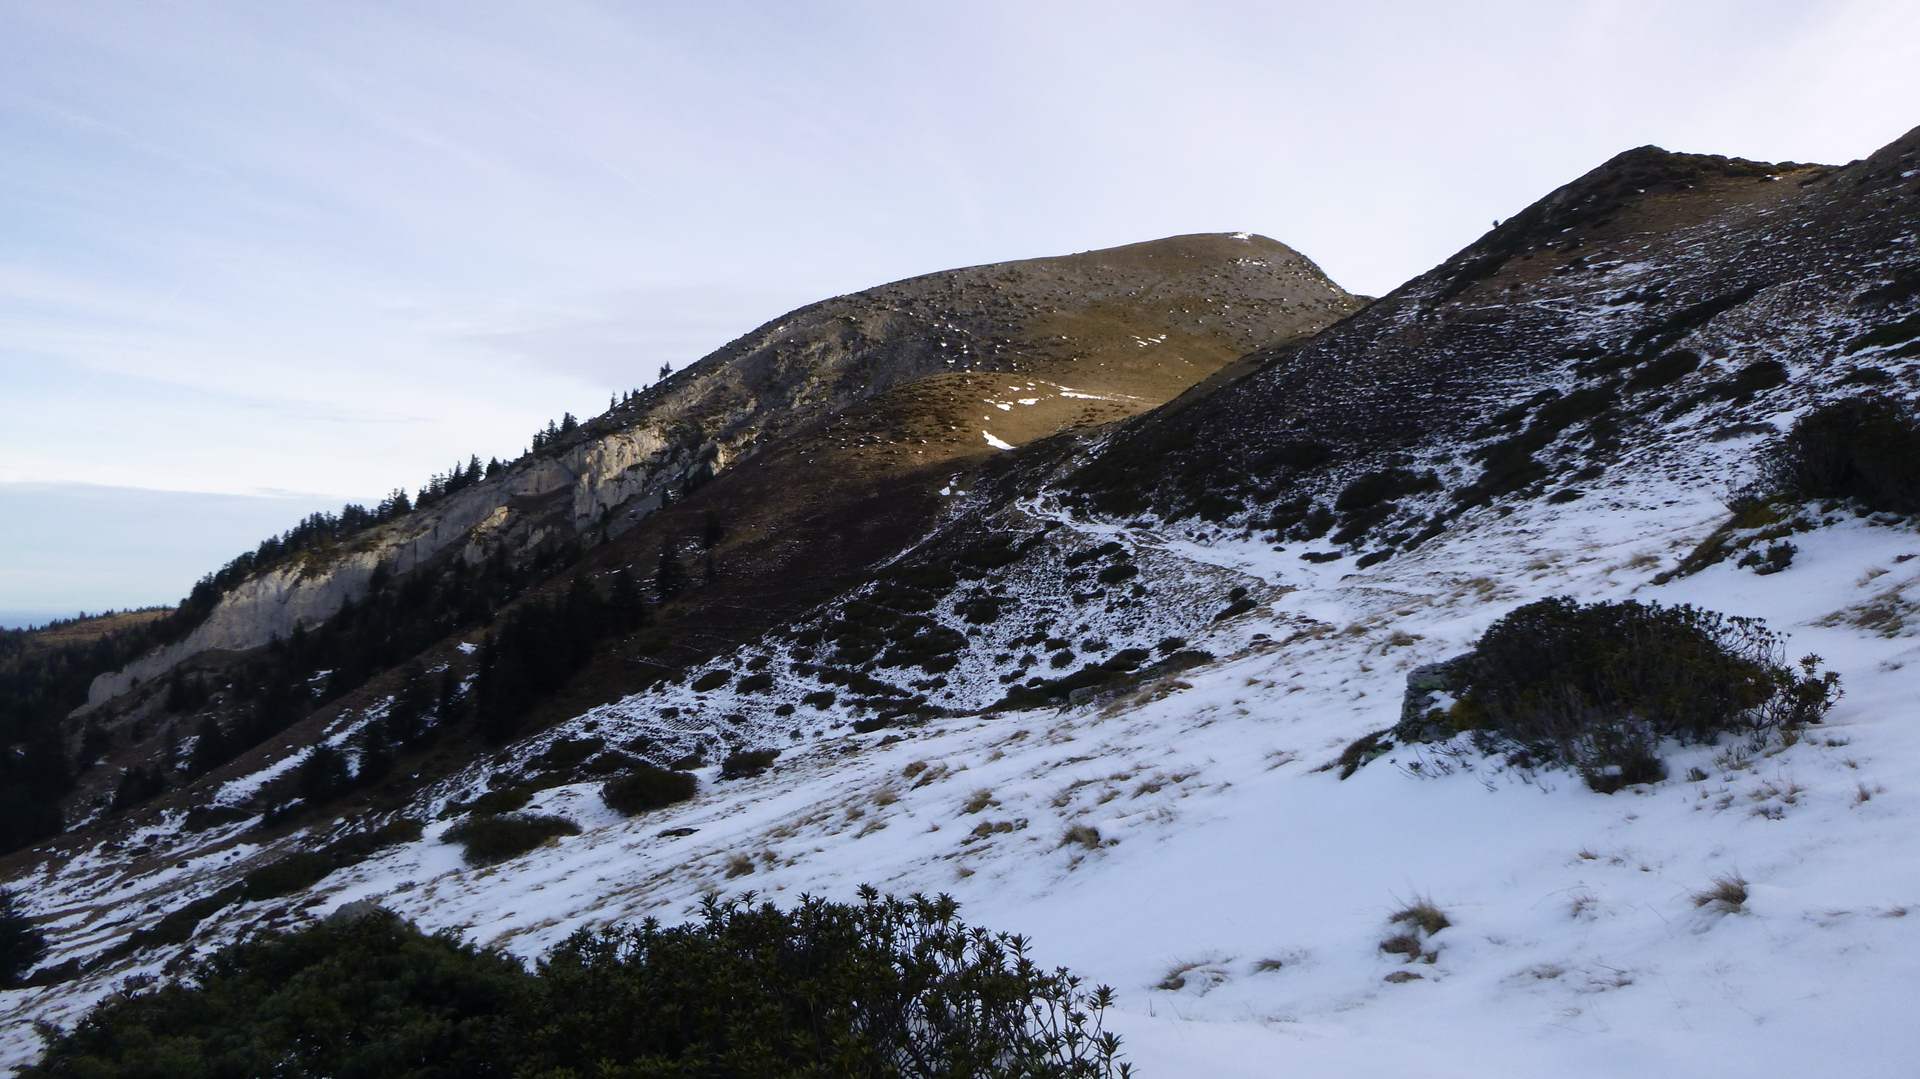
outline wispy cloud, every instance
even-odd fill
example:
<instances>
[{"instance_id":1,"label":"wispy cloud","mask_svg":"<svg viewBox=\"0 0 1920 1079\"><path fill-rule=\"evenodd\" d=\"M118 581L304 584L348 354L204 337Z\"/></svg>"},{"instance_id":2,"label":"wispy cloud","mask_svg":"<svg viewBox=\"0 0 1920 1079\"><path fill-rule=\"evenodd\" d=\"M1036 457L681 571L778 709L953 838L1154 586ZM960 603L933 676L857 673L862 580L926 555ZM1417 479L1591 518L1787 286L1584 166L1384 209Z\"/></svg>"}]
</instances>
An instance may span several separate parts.
<instances>
[{"instance_id":1,"label":"wispy cloud","mask_svg":"<svg viewBox=\"0 0 1920 1079\"><path fill-rule=\"evenodd\" d=\"M511 454L551 415L590 412L667 361L679 366L797 303L947 266L1070 251L1185 231L1253 229L1295 244L1353 289L1378 293L1439 260L1498 218L1620 149L1645 142L1767 157L1845 160L1905 130L1920 92L1920 7L1880 3L1525 4L1308 6L1249 3L710 4L130 5L0 2L0 7L0 476L242 491L271 486L354 492L416 483L457 453Z\"/></svg>"}]
</instances>

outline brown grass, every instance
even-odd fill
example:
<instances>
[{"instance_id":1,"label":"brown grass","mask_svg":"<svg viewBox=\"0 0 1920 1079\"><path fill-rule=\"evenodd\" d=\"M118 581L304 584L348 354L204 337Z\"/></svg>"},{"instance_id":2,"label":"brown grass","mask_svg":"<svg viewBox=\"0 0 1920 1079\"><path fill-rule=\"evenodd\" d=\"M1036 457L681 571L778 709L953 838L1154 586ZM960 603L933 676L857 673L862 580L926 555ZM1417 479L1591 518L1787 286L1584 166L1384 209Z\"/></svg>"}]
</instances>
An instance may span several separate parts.
<instances>
[{"instance_id":1,"label":"brown grass","mask_svg":"<svg viewBox=\"0 0 1920 1079\"><path fill-rule=\"evenodd\" d=\"M1077 824L1069 827L1064 831L1060 846L1077 845L1090 850L1099 848L1102 843L1102 838L1098 830L1091 825Z\"/></svg>"},{"instance_id":2,"label":"brown grass","mask_svg":"<svg viewBox=\"0 0 1920 1079\"><path fill-rule=\"evenodd\" d=\"M1448 928L1452 924L1448 916L1428 898L1419 897L1389 917L1390 923L1408 926L1430 936Z\"/></svg>"},{"instance_id":3,"label":"brown grass","mask_svg":"<svg viewBox=\"0 0 1920 1079\"><path fill-rule=\"evenodd\" d=\"M1713 878L1710 886L1690 897L1694 906L1701 909L1712 908L1724 913L1737 913L1743 911L1749 896L1749 882L1735 872Z\"/></svg>"}]
</instances>

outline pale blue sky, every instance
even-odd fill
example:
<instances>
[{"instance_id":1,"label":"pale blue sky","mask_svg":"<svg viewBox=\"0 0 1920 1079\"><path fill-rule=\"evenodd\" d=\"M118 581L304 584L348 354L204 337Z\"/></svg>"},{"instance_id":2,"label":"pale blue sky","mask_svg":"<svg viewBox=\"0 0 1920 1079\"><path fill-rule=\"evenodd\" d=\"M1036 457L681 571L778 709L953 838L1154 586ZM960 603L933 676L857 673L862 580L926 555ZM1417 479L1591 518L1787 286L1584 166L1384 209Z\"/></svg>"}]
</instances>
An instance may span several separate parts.
<instances>
[{"instance_id":1,"label":"pale blue sky","mask_svg":"<svg viewBox=\"0 0 1920 1079\"><path fill-rule=\"evenodd\" d=\"M1324 4L1134 3L118 3L0 3L0 480L240 494L298 490L333 500L417 483L465 453L511 455L550 415L597 412L613 388L642 384L663 361L681 365L791 306L917 272L1197 231L1256 230L1298 247L1352 290L1379 293L1430 266L1536 197L1616 152L1643 143L1764 158L1843 161L1867 153L1920 121L1920 5L1909 3ZM124 596L60 577L43 552L7 545L1 528L0 607L24 606L23 577L84 607L177 597L188 582L150 561L151 592ZM214 563L259 538L210 522L199 536ZM142 554L131 543L117 557L141 580Z\"/></svg>"}]
</instances>

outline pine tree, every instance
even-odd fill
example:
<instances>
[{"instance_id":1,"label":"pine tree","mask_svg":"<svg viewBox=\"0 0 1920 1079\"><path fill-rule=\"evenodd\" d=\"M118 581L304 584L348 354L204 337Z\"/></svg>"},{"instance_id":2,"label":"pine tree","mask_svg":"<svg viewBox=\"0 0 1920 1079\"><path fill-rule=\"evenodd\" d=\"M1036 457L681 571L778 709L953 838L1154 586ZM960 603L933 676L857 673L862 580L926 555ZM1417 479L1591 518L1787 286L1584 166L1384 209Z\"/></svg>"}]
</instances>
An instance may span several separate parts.
<instances>
[{"instance_id":1,"label":"pine tree","mask_svg":"<svg viewBox=\"0 0 1920 1079\"><path fill-rule=\"evenodd\" d=\"M92 718L84 725L80 749L79 764L82 768L90 768L111 750L113 743L112 736Z\"/></svg>"},{"instance_id":2,"label":"pine tree","mask_svg":"<svg viewBox=\"0 0 1920 1079\"><path fill-rule=\"evenodd\" d=\"M457 719L463 711L464 702L460 693L461 681L450 666L442 671L438 694L434 710L437 725L449 724Z\"/></svg>"},{"instance_id":3,"label":"pine tree","mask_svg":"<svg viewBox=\"0 0 1920 1079\"><path fill-rule=\"evenodd\" d=\"M321 804L347 789L352 782L344 756L336 747L323 743L314 747L295 769L295 787L298 794L310 804Z\"/></svg>"},{"instance_id":4,"label":"pine tree","mask_svg":"<svg viewBox=\"0 0 1920 1079\"><path fill-rule=\"evenodd\" d=\"M137 765L124 773L110 801L110 807L114 812L124 810L148 801L165 790L165 777L159 770Z\"/></svg>"},{"instance_id":5,"label":"pine tree","mask_svg":"<svg viewBox=\"0 0 1920 1079\"><path fill-rule=\"evenodd\" d=\"M681 565L678 554L671 540L663 539L660 551L656 581L656 590L659 601L663 604L670 601L684 590L686 582L685 570Z\"/></svg>"},{"instance_id":6,"label":"pine tree","mask_svg":"<svg viewBox=\"0 0 1920 1079\"><path fill-rule=\"evenodd\" d=\"M197 776L211 771L228 760L232 754L226 733L215 719L210 716L203 720L197 732L189 764L189 773Z\"/></svg>"},{"instance_id":7,"label":"pine tree","mask_svg":"<svg viewBox=\"0 0 1920 1079\"><path fill-rule=\"evenodd\" d=\"M48 951L44 935L21 908L15 895L8 891L0 891L0 988L7 988L17 985Z\"/></svg>"},{"instance_id":8,"label":"pine tree","mask_svg":"<svg viewBox=\"0 0 1920 1079\"><path fill-rule=\"evenodd\" d=\"M658 379L662 381L666 379L674 372L671 363L663 363L660 368L658 374Z\"/></svg>"},{"instance_id":9,"label":"pine tree","mask_svg":"<svg viewBox=\"0 0 1920 1079\"><path fill-rule=\"evenodd\" d=\"M610 621L618 631L630 631L646 623L648 615L644 596L636 579L628 567L623 567L614 574L608 601Z\"/></svg>"},{"instance_id":10,"label":"pine tree","mask_svg":"<svg viewBox=\"0 0 1920 1079\"><path fill-rule=\"evenodd\" d=\"M567 664L576 669L590 660L595 644L603 634L605 618L604 604L598 592L583 574L575 574L563 603L560 621L568 643Z\"/></svg>"},{"instance_id":11,"label":"pine tree","mask_svg":"<svg viewBox=\"0 0 1920 1079\"><path fill-rule=\"evenodd\" d=\"M370 725L362 732L359 742L360 749L359 764L356 780L363 784L377 782L391 773L394 762L394 753L391 742L385 737L385 731L378 725Z\"/></svg>"}]
</instances>

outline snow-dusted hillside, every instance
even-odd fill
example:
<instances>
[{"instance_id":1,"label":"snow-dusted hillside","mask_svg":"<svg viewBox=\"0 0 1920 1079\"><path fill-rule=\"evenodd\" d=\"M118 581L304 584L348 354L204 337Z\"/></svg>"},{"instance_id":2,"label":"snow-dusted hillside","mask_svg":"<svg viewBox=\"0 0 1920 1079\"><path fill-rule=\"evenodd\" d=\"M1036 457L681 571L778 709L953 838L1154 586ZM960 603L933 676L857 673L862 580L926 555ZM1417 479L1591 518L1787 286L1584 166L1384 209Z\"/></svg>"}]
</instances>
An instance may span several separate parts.
<instances>
[{"instance_id":1,"label":"snow-dusted hillside","mask_svg":"<svg viewBox=\"0 0 1920 1079\"><path fill-rule=\"evenodd\" d=\"M420 678L385 676L141 810L15 857L13 882L54 943L35 987L1 994L0 1064L31 1057L34 1020L69 1025L128 976L175 974L194 953L366 901L532 958L584 925L689 915L709 893L951 892L972 922L1032 936L1035 953L1118 991L1117 1028L1142 1075L1750 1075L1762 1069L1856 1076L1908 1075L1920 1041L1901 1014L1920 959L1920 738L1920 532L1914 520L1815 504L1732 533L1728 501L1797 418L1846 398L1920 398L1920 129L1860 163L1835 169L1630 151L1548 196L1435 270L1303 342L1285 338L1135 421L1065 412L1023 431L1027 383L998 370L846 410L813 438L771 448L654 515L663 584L684 528L716 500L744 541L647 632L609 635L582 681L491 742L463 730L484 626L464 624L418 658ZM1458 742L1400 746L1354 770L1338 766L1348 747L1399 723L1410 671L1466 652L1496 618L1553 595L1682 603L1764 620L1785 639L1784 659L1817 653L1846 689L1824 723L1751 741L1663 747L1668 778L1601 795L1567 771L1519 771ZM449 728L348 797L286 793L300 756L325 741L357 767L369 741L353 736L429 679L442 687L432 722ZM500 807L565 817L581 830L489 867L467 867L448 830ZM627 819L603 804L599 785L639 761L698 770L694 800ZM647 567L640 529L565 564L581 595ZM1709 541L1786 539L1762 566L1690 556ZM729 780L714 762L747 746L782 751L765 774ZM1381 948L1415 904L1439 911L1407 957ZM971 415L984 404L1020 448L982 452ZM943 436L976 453L960 471L921 458ZM254 888L250 872L315 868ZM1131 331L1119 356L1155 349Z\"/></svg>"},{"instance_id":2,"label":"snow-dusted hillside","mask_svg":"<svg viewBox=\"0 0 1920 1079\"><path fill-rule=\"evenodd\" d=\"M583 924L686 913L709 891L850 897L857 885L955 894L971 920L1032 935L1040 955L1115 986L1129 1055L1145 1075L1745 1075L1760 1069L1863 1076L1908 1074L1920 1040L1902 1015L1919 963L1920 736L1912 721L1920 645L1905 627L1858 628L1845 612L1865 603L1907 609L1920 572L1920 533L1846 517L1803 536L1792 567L1764 578L1726 563L1658 588L1650 584L1724 519L1722 473L1750 444L1720 442L1678 468L1626 473L1578 502L1488 515L1386 565L1304 564L1295 549L1223 540L1199 547L1176 530L1130 529L1133 547L1272 586L1271 600L1194 640L1222 659L1069 708L937 719L921 727L825 736L793 746L760 778L719 782L711 766L693 803L627 820L604 808L592 783L543 790L530 808L571 816L586 830L495 868L466 869L434 823L423 838L324 879L299 918L364 898L532 957ZM1845 677L1844 702L1796 743L1753 753L1734 743L1672 752L1669 781L1608 796L1564 773L1514 774L1483 766L1444 771L1401 750L1342 781L1323 767L1352 739L1395 722L1408 669L1462 651L1494 617L1531 598L1560 594L1682 601L1763 618ZM51 868L28 892L67 956L84 950L100 909L176 908L255 852L217 831L150 835L154 850L137 876L114 851ZM99 979L10 995L4 1059L17 1063L34 1051L29 1019L68 1021L113 987ZM1430 939L1431 965L1381 953L1391 912L1429 897L1453 923ZM1751 882L1744 910L1696 907L1694 895L1730 873ZM201 947L229 938L282 907L247 903L225 910ZM1031 511L1084 527L1041 499Z\"/></svg>"}]
</instances>

